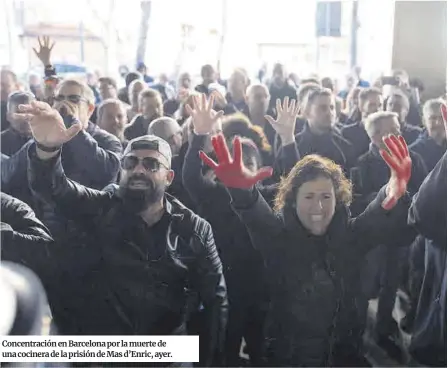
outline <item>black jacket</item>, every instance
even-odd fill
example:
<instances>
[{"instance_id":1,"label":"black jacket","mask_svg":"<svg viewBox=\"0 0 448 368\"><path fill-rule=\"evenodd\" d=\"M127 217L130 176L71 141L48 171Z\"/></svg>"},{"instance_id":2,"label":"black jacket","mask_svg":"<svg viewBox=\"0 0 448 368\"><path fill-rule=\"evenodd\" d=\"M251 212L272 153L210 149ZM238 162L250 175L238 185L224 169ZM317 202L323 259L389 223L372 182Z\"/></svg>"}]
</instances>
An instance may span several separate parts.
<instances>
[{"instance_id":1,"label":"black jacket","mask_svg":"<svg viewBox=\"0 0 448 368\"><path fill-rule=\"evenodd\" d=\"M39 275L43 282L44 282L53 276L48 272L53 260L49 256L49 252L54 246L53 240L47 228L38 220L33 211L27 204L7 194L1 192L0 196L1 202L1 226L0 230L1 236L1 258L5 261L9 261L27 266Z\"/></svg>"},{"instance_id":2,"label":"black jacket","mask_svg":"<svg viewBox=\"0 0 448 368\"><path fill-rule=\"evenodd\" d=\"M94 124L89 122L87 129L80 132L62 147L62 161L65 172L69 178L91 188L100 189L111 183L115 183L120 167L120 162L122 151L122 145L118 139L113 135L101 129Z\"/></svg>"},{"instance_id":3,"label":"black jacket","mask_svg":"<svg viewBox=\"0 0 448 368\"><path fill-rule=\"evenodd\" d=\"M431 366L447 366L446 353L447 336L446 332L447 300L447 269L446 265L447 227L447 158L446 153L425 180L419 191L414 197L409 213L408 222L426 239L425 250L425 271L418 304L411 343L409 349L413 357L421 364Z\"/></svg>"},{"instance_id":4,"label":"black jacket","mask_svg":"<svg viewBox=\"0 0 448 368\"><path fill-rule=\"evenodd\" d=\"M360 180L354 182L354 191L356 195L356 199L353 204L353 212L357 214L362 212L376 195L381 188L388 182L390 175L390 169L381 156L377 147L371 143L368 152L360 157L356 166L356 170L359 170L359 174ZM411 178L408 184L408 190L411 195L415 194L426 177L428 172L422 158L418 154L411 151L410 155L412 162Z\"/></svg>"},{"instance_id":5,"label":"black jacket","mask_svg":"<svg viewBox=\"0 0 448 368\"><path fill-rule=\"evenodd\" d=\"M431 171L443 156L447 149L446 142L442 145L438 145L431 137L429 137L427 132L423 132L420 136L409 148L410 150L419 154L422 158L428 170Z\"/></svg>"},{"instance_id":6,"label":"black jacket","mask_svg":"<svg viewBox=\"0 0 448 368\"><path fill-rule=\"evenodd\" d=\"M117 175L120 169L120 161L122 150L122 146L117 138L101 129L90 122L88 128L84 131L79 132L78 135L64 145L62 151L62 161L64 165L64 170L69 178L78 182L83 185L96 189L100 189L116 181ZM30 205L42 220L48 225L47 221L49 216L55 220L51 210L47 211L37 204L38 200L33 195L28 186L27 171L27 157L29 147L33 144L33 140L31 139L6 161L1 165L1 182L3 191L20 199Z\"/></svg>"},{"instance_id":7,"label":"black jacket","mask_svg":"<svg viewBox=\"0 0 448 368\"><path fill-rule=\"evenodd\" d=\"M138 215L126 211L121 198L111 191L97 191L78 184L65 176L59 156L47 161L38 160L34 146L29 151L29 175L31 188L48 201L52 202L65 217L73 219L85 235L84 242L77 244L66 244L59 260L61 282L67 282L63 290L59 289L57 294L61 297L60 309L56 312L69 326L65 332L76 334L104 334L125 335L129 334L158 335L181 334L182 327L188 316L188 301L199 296L206 311L209 345L207 365L211 364L213 353L221 348L226 318L227 304L227 293L220 260L215 245L210 225L171 197L167 195L165 202L166 213L157 224L149 228Z\"/></svg>"},{"instance_id":8,"label":"black jacket","mask_svg":"<svg viewBox=\"0 0 448 368\"><path fill-rule=\"evenodd\" d=\"M1 116L0 120L1 118L0 124L1 122L1 131L3 131L9 128L10 126L10 124L7 118L7 102L5 101L1 101L0 112Z\"/></svg>"},{"instance_id":9,"label":"black jacket","mask_svg":"<svg viewBox=\"0 0 448 368\"><path fill-rule=\"evenodd\" d=\"M178 155L172 158L171 167L175 174L174 179L170 186L168 187L167 192L171 195L177 199L188 208L195 212L196 212L196 208L187 190L183 185L182 174L185 158L188 148L188 143L185 143L181 148Z\"/></svg>"},{"instance_id":10,"label":"black jacket","mask_svg":"<svg viewBox=\"0 0 448 368\"><path fill-rule=\"evenodd\" d=\"M344 126L341 131L342 136L349 142L353 145L355 157L357 158L359 157L368 151L370 143L370 139L365 129L362 121L349 125Z\"/></svg>"},{"instance_id":11,"label":"black jacket","mask_svg":"<svg viewBox=\"0 0 448 368\"><path fill-rule=\"evenodd\" d=\"M230 205L231 199L223 184L213 182L202 175L202 163L198 152L204 148L206 136L194 135L185 158L182 175L184 186L195 203L199 214L211 223L217 247L223 264L225 277L227 282L230 305L239 304L244 305L263 301L266 297L266 288L263 280L264 274L263 261L259 252L253 248L248 234L244 225L232 210Z\"/></svg>"},{"instance_id":12,"label":"black jacket","mask_svg":"<svg viewBox=\"0 0 448 368\"><path fill-rule=\"evenodd\" d=\"M62 149L62 161L64 165L64 171L69 178L83 185L97 189L103 188L109 184L115 182L120 168L120 160L122 149L121 143L116 137L102 130L90 122L87 130L79 132L77 136L65 144ZM43 200L29 188L27 176L28 154L29 147L33 145L33 140L30 140L15 154L8 159L2 166L2 187L5 192L16 197L30 205L37 215L50 229L55 239L64 242L73 236L77 237L77 231L69 222L48 203Z\"/></svg>"},{"instance_id":13,"label":"black jacket","mask_svg":"<svg viewBox=\"0 0 448 368\"><path fill-rule=\"evenodd\" d=\"M422 129L418 127L405 123L401 128L401 134L405 140L408 146L415 142L419 137L422 133Z\"/></svg>"},{"instance_id":14,"label":"black jacket","mask_svg":"<svg viewBox=\"0 0 448 368\"><path fill-rule=\"evenodd\" d=\"M2 132L0 136L1 144L1 153L11 156L21 149L32 137L22 135L11 127L8 128L8 129Z\"/></svg>"},{"instance_id":15,"label":"black jacket","mask_svg":"<svg viewBox=\"0 0 448 368\"><path fill-rule=\"evenodd\" d=\"M352 145L334 130L330 134L317 135L312 133L307 123L305 125L302 132L296 135L296 145L301 157L311 154L318 154L332 160L342 167L347 172L354 166L356 159Z\"/></svg>"},{"instance_id":16,"label":"black jacket","mask_svg":"<svg viewBox=\"0 0 448 368\"><path fill-rule=\"evenodd\" d=\"M23 146L20 150L13 155L9 157L2 158L1 165L1 187L2 191L26 203L36 212L38 212L39 207L28 185L27 173L28 149L33 141L31 140Z\"/></svg>"},{"instance_id":17,"label":"black jacket","mask_svg":"<svg viewBox=\"0 0 448 368\"><path fill-rule=\"evenodd\" d=\"M407 226L407 211L409 204L409 197L403 198L392 211L386 211L380 206L385 197L385 189L381 190L376 198L362 215L356 218L351 218L347 208L339 206L325 236L319 237L309 234L298 220L295 210L289 203L282 214L277 217L257 191L230 189L234 209L248 229L254 246L261 251L267 268L271 287L271 305L267 329L267 354L269 366L295 366L346 365L347 361L337 363L337 357L343 355L346 359L359 357L361 352L363 322L358 318L357 299L360 293L359 268L366 253L375 245L406 230Z\"/></svg>"},{"instance_id":18,"label":"black jacket","mask_svg":"<svg viewBox=\"0 0 448 368\"><path fill-rule=\"evenodd\" d=\"M149 119L145 119L142 115L137 115L133 120L126 128L124 132L124 135L127 140L131 140L137 138L141 136L147 135L149 124L154 120L160 116L155 116Z\"/></svg>"}]
</instances>

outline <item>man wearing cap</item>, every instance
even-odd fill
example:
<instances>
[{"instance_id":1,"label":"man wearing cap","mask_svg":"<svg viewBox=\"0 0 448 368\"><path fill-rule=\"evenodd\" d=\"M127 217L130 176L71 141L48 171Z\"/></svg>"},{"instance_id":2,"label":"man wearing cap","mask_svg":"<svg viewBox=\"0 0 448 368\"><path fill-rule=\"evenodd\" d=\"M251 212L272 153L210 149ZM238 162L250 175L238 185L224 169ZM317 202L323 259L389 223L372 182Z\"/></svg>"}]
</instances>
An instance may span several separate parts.
<instances>
[{"instance_id":1,"label":"man wearing cap","mask_svg":"<svg viewBox=\"0 0 448 368\"><path fill-rule=\"evenodd\" d=\"M69 276L80 281L68 291L62 310L53 310L55 321L62 313L70 313L71 323L62 334L119 335L135 334L146 335L181 335L187 333L185 325L189 311L201 302L205 309L207 317L207 346L200 346L205 349L205 365L216 364L222 346L227 310L227 293L220 259L217 252L210 225L165 192L175 175L171 168L171 150L169 144L159 137L148 135L131 140L127 146L121 162L122 167L119 185L106 191L99 191L85 187L67 178L62 167L60 151L63 145L78 134L82 127L77 123L67 129L58 111L43 103L22 106L23 115L28 115L35 142L29 149L29 184L34 191L47 200L53 202L60 213L75 221L79 227L88 233L90 242L82 251L89 255L90 267L84 267L82 272L76 269ZM62 265L55 276L64 275L65 270Z\"/></svg>"}]
</instances>

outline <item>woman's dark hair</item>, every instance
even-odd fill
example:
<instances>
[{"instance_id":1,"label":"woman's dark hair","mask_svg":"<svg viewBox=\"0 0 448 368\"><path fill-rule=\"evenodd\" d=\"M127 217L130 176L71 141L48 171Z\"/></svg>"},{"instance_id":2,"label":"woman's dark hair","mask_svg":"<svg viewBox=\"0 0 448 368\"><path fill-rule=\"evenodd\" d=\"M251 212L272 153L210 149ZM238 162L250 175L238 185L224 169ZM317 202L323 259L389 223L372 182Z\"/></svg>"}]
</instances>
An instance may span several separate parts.
<instances>
[{"instance_id":1,"label":"woman's dark hair","mask_svg":"<svg viewBox=\"0 0 448 368\"><path fill-rule=\"evenodd\" d=\"M130 72L126 75L125 79L125 83L128 88L131 83L131 82L138 79L139 80L143 80L143 76L138 72Z\"/></svg>"},{"instance_id":2,"label":"woman's dark hair","mask_svg":"<svg viewBox=\"0 0 448 368\"><path fill-rule=\"evenodd\" d=\"M254 142L260 153L263 152L270 152L272 148L271 147L262 128L258 126L252 124L248 118L244 114L238 113L224 117L222 123L222 132L228 143L232 142L234 137L238 136L247 138Z\"/></svg>"},{"instance_id":3,"label":"woman's dark hair","mask_svg":"<svg viewBox=\"0 0 448 368\"><path fill-rule=\"evenodd\" d=\"M308 155L298 161L288 175L281 180L274 203L274 210L277 212L282 212L286 206L292 205L296 200L297 191L304 183L315 180L321 177L330 179L334 186L336 201L338 205L350 205L352 198L352 183L345 176L341 167L331 160L318 155Z\"/></svg>"},{"instance_id":4,"label":"woman's dark hair","mask_svg":"<svg viewBox=\"0 0 448 368\"><path fill-rule=\"evenodd\" d=\"M242 147L242 152L243 158L246 157L246 158L253 157L255 158L258 168L259 168L263 165L263 161L259 150L256 145L251 139L245 138L240 138L240 139ZM231 152L233 153L234 146L232 140L230 147Z\"/></svg>"}]
</instances>

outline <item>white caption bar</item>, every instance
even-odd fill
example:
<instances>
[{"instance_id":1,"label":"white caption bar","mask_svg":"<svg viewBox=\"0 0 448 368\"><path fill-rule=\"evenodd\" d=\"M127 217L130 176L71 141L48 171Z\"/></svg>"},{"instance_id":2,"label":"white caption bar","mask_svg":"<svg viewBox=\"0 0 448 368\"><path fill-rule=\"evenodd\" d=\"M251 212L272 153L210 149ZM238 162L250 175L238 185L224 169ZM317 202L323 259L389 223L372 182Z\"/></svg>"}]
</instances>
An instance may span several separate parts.
<instances>
[{"instance_id":1,"label":"white caption bar","mask_svg":"<svg viewBox=\"0 0 448 368\"><path fill-rule=\"evenodd\" d=\"M199 336L193 336L2 336L0 346L0 362L26 362L31 363L46 362L50 363L65 362L186 362L199 362Z\"/></svg>"}]
</instances>

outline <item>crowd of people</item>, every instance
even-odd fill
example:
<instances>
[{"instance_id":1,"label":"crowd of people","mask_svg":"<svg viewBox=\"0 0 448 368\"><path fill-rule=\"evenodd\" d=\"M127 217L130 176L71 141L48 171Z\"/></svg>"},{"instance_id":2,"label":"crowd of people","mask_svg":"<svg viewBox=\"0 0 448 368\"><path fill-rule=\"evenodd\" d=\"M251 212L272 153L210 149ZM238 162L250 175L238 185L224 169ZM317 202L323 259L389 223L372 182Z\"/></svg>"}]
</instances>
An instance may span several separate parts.
<instances>
[{"instance_id":1,"label":"crowd of people","mask_svg":"<svg viewBox=\"0 0 448 368\"><path fill-rule=\"evenodd\" d=\"M67 335L200 335L200 366L241 366L242 345L253 366L370 366L363 344L369 300L379 299L374 329L376 344L393 353L403 330L412 336L408 352L418 364L446 367L446 100L442 97L420 103L412 91L408 74L403 70L393 71L393 85L386 96L381 89L383 80L369 82L362 79L358 68L349 76L346 88L338 91L332 78L313 75L300 80L287 75L283 64L275 64L271 78L255 80L243 69L235 69L226 82L220 79L214 67L206 64L201 70L202 83L194 87L189 73L182 73L175 87L164 74L155 84L143 64L125 76L125 88L119 89L116 80L107 76L88 82L58 78L50 60L54 44L45 36L34 51L46 69L43 82L34 81L29 90L21 90L13 70L1 69L1 223L2 259L30 268L45 287L52 320L52 333ZM398 289L405 298L405 317L397 322L393 315Z\"/></svg>"}]
</instances>

